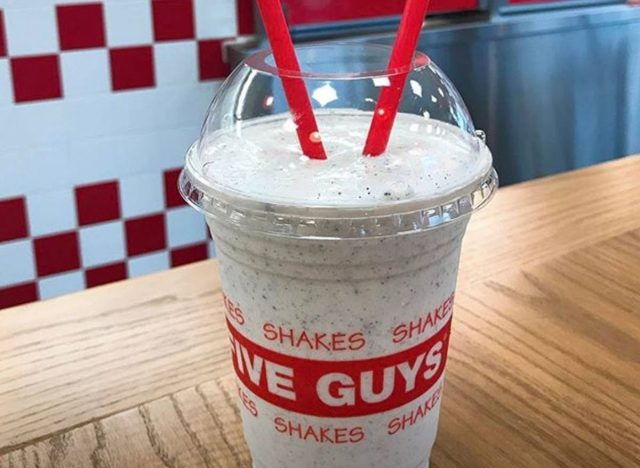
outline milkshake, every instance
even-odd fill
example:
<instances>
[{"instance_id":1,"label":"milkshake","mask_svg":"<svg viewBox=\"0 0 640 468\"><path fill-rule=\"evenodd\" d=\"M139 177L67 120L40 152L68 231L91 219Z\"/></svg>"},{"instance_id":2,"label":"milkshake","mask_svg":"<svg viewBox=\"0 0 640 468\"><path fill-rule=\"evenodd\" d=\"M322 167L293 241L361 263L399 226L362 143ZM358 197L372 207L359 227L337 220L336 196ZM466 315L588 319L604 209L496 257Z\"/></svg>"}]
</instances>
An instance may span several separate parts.
<instances>
[{"instance_id":1,"label":"milkshake","mask_svg":"<svg viewBox=\"0 0 640 468\"><path fill-rule=\"evenodd\" d=\"M182 180L183 194L204 211L217 247L233 364L238 378L238 393L246 437L256 468L321 467L404 468L425 467L435 438L442 393L460 248L470 211L487 201L496 183L490 152L482 141L449 124L414 115L399 114L387 153L374 159L360 156L371 114L340 109L316 113L329 159L323 162L301 156L288 114L257 118L239 131L225 130L209 134L190 150Z\"/></svg>"},{"instance_id":2,"label":"milkshake","mask_svg":"<svg viewBox=\"0 0 640 468\"><path fill-rule=\"evenodd\" d=\"M412 69L386 70L390 48L366 44L326 44L297 48L302 73L275 69L269 51L259 52L242 63L225 82L209 109L199 140L190 147L178 186L187 201L204 214L216 242L231 357L236 376L245 437L256 468L330 467L335 468L426 468L436 435L443 390L461 243L470 214L488 202L498 186L489 148L475 131L466 107L451 82L424 54L417 54ZM386 152L376 158L361 155L381 87L393 86L399 73L407 73L407 82ZM282 84L284 78L303 81L309 94L327 160L310 159L302 154L296 123L287 106Z\"/></svg>"}]
</instances>

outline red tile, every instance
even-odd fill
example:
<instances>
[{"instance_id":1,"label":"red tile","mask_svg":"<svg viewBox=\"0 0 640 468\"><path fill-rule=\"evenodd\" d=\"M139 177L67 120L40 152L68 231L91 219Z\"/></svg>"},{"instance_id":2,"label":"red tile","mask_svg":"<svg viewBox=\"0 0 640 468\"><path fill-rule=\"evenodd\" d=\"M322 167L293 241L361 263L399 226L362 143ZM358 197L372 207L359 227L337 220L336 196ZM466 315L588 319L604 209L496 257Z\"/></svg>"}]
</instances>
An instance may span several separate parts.
<instances>
[{"instance_id":1,"label":"red tile","mask_svg":"<svg viewBox=\"0 0 640 468\"><path fill-rule=\"evenodd\" d=\"M7 52L5 51L7 50L6 45L6 39L4 23L3 11L1 9L0 11L0 57L2 57L6 56Z\"/></svg>"},{"instance_id":2,"label":"red tile","mask_svg":"<svg viewBox=\"0 0 640 468\"><path fill-rule=\"evenodd\" d=\"M0 309L19 305L39 300L38 296L36 284L35 282L20 284L2 288L0 288Z\"/></svg>"},{"instance_id":3,"label":"red tile","mask_svg":"<svg viewBox=\"0 0 640 468\"><path fill-rule=\"evenodd\" d=\"M123 262L93 268L85 270L85 276L87 287L93 287L125 279L127 278L127 271L126 264Z\"/></svg>"},{"instance_id":4,"label":"red tile","mask_svg":"<svg viewBox=\"0 0 640 468\"><path fill-rule=\"evenodd\" d=\"M194 19L193 4L192 0L152 0L152 8L154 35L155 41L167 41L185 39L193 39L195 36Z\"/></svg>"},{"instance_id":5,"label":"red tile","mask_svg":"<svg viewBox=\"0 0 640 468\"><path fill-rule=\"evenodd\" d=\"M102 47L106 46L103 8L101 3L85 3L87 4L67 5L60 5L56 7L58 31L61 50L69 50Z\"/></svg>"},{"instance_id":6,"label":"red tile","mask_svg":"<svg viewBox=\"0 0 640 468\"><path fill-rule=\"evenodd\" d=\"M125 227L127 250L128 256L132 256L165 249L166 247L166 235L164 214L160 213L155 215L147 216L131 219L125 221Z\"/></svg>"},{"instance_id":7,"label":"red tile","mask_svg":"<svg viewBox=\"0 0 640 468\"><path fill-rule=\"evenodd\" d=\"M238 35L246 35L255 33L255 28L253 4L254 0L236 0L237 26Z\"/></svg>"},{"instance_id":8,"label":"red tile","mask_svg":"<svg viewBox=\"0 0 640 468\"><path fill-rule=\"evenodd\" d=\"M76 231L61 233L48 236L40 237L33 240L37 272L39 277L62 272L78 269L80 268L78 235Z\"/></svg>"},{"instance_id":9,"label":"red tile","mask_svg":"<svg viewBox=\"0 0 640 468\"><path fill-rule=\"evenodd\" d=\"M229 64L223 61L222 48L223 39L214 39L210 40L198 41L198 52L199 74L200 80L223 78L229 74L230 70Z\"/></svg>"},{"instance_id":10,"label":"red tile","mask_svg":"<svg viewBox=\"0 0 640 468\"><path fill-rule=\"evenodd\" d=\"M117 181L110 181L101 183L75 187L75 195L78 218L78 222L80 226L119 219L120 215L119 189Z\"/></svg>"},{"instance_id":11,"label":"red tile","mask_svg":"<svg viewBox=\"0 0 640 468\"><path fill-rule=\"evenodd\" d=\"M171 266L174 267L191 263L207 259L208 257L208 251L206 242L172 250L170 254L171 260Z\"/></svg>"},{"instance_id":12,"label":"red tile","mask_svg":"<svg viewBox=\"0 0 640 468\"><path fill-rule=\"evenodd\" d=\"M152 46L139 46L111 49L110 52L110 60L112 88L115 91L151 87L155 87L155 76Z\"/></svg>"},{"instance_id":13,"label":"red tile","mask_svg":"<svg viewBox=\"0 0 640 468\"><path fill-rule=\"evenodd\" d=\"M42 56L16 57L10 59L14 94L15 103L41 100L62 98L61 76L58 55L44 55Z\"/></svg>"},{"instance_id":14,"label":"red tile","mask_svg":"<svg viewBox=\"0 0 640 468\"><path fill-rule=\"evenodd\" d=\"M165 207L168 208L185 205L186 203L178 191L178 180L181 168L174 169L165 171L163 175L164 179L164 185Z\"/></svg>"},{"instance_id":15,"label":"red tile","mask_svg":"<svg viewBox=\"0 0 640 468\"><path fill-rule=\"evenodd\" d=\"M28 237L27 216L26 206L24 197L7 199L0 200L0 242L16 239Z\"/></svg>"}]
</instances>

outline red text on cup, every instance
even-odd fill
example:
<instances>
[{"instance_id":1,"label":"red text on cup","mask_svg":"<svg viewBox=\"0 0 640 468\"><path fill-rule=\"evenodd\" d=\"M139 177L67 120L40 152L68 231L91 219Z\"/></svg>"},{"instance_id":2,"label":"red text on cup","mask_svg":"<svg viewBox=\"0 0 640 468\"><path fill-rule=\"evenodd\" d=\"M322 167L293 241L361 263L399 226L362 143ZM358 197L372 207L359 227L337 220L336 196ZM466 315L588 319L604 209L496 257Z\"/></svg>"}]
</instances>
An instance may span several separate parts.
<instances>
[{"instance_id":1,"label":"red text on cup","mask_svg":"<svg viewBox=\"0 0 640 468\"><path fill-rule=\"evenodd\" d=\"M429 390L437 381L444 371L449 338L450 320L435 334L421 343L403 351L368 359L352 360L325 360L305 359L269 350L247 339L227 320L229 329L234 368L241 382L258 397L281 408L300 413L326 417L346 417L373 414L399 407L414 400Z\"/></svg>"}]
</instances>

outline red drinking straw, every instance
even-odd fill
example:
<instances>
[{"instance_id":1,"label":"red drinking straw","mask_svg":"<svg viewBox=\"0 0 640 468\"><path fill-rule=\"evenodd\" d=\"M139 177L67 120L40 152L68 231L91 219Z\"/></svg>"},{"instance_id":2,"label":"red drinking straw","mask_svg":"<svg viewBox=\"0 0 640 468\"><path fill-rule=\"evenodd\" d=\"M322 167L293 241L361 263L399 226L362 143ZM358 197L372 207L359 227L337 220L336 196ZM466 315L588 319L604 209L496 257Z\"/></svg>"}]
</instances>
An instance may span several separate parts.
<instances>
[{"instance_id":1,"label":"red drinking straw","mask_svg":"<svg viewBox=\"0 0 640 468\"><path fill-rule=\"evenodd\" d=\"M399 69L404 72L390 77L390 86L382 88L369 130L363 153L368 156L377 156L383 153L386 149L408 74L411 70L418 39L430 0L407 0L405 6L398 32L394 44L388 66L389 71Z\"/></svg>"},{"instance_id":2,"label":"red drinking straw","mask_svg":"<svg viewBox=\"0 0 640 468\"><path fill-rule=\"evenodd\" d=\"M300 68L286 22L280 0L257 0L258 4L268 38L271 45L277 68L281 71L292 72L293 76L281 76L284 92L295 124L299 142L302 150L305 155L313 159L327 159L321 140L316 121L303 79L297 76L300 72Z\"/></svg>"}]
</instances>

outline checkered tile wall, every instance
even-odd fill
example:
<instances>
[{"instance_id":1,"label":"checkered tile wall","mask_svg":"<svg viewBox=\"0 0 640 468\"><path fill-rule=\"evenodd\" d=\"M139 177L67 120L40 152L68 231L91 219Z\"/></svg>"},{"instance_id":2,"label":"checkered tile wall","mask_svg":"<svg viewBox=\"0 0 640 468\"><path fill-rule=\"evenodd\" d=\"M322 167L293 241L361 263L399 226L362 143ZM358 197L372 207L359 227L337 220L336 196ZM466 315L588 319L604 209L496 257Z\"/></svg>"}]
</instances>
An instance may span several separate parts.
<instances>
[{"instance_id":1,"label":"checkered tile wall","mask_svg":"<svg viewBox=\"0 0 640 468\"><path fill-rule=\"evenodd\" d=\"M252 31L251 1L235 0L106 0L99 2L41 0L30 2L0 2L0 308L50 297L203 259L216 254L202 217L184 204L176 189L177 174L187 147L197 136L206 109L221 79L229 72L220 48L224 39Z\"/></svg>"}]
</instances>

